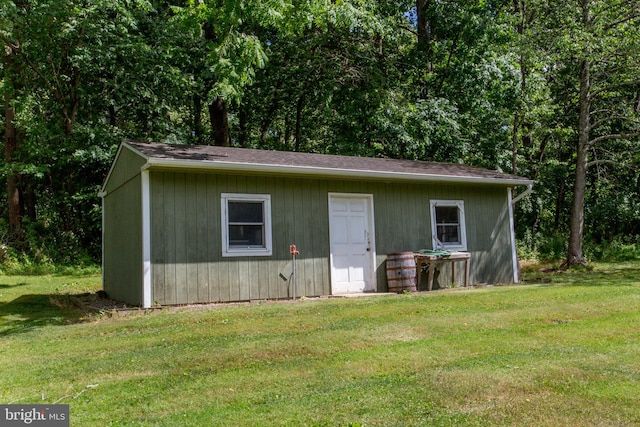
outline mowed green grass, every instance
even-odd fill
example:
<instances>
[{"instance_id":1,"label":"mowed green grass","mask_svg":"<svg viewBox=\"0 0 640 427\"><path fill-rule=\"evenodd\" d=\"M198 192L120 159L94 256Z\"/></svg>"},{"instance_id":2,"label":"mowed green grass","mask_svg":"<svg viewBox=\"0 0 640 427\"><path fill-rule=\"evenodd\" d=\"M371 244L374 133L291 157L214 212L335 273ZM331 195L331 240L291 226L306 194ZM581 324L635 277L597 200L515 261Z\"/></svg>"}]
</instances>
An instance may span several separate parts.
<instances>
[{"instance_id":1,"label":"mowed green grass","mask_svg":"<svg viewBox=\"0 0 640 427\"><path fill-rule=\"evenodd\" d=\"M640 263L621 264L596 264L594 270L568 273L541 273L534 269L524 277L543 280L518 285L351 299L311 299L294 302L272 302L133 312L127 315L87 314L66 295L99 289L100 277L0 277L0 403L69 403L72 426L268 426L457 426L517 425L522 426L627 426L640 425Z\"/></svg>"}]
</instances>

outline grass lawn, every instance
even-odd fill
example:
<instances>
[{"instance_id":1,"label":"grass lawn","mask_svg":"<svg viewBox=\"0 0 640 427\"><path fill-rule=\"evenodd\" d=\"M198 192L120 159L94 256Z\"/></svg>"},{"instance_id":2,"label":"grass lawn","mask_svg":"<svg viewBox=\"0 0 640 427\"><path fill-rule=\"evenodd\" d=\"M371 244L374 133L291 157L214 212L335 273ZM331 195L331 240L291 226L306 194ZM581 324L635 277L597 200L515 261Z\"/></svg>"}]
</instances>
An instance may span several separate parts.
<instances>
[{"instance_id":1,"label":"grass lawn","mask_svg":"<svg viewBox=\"0 0 640 427\"><path fill-rule=\"evenodd\" d=\"M519 285L352 299L311 299L294 302L227 305L196 309L166 309L120 315L88 314L74 304L72 294L98 290L99 276L0 276L0 403L69 403L72 426L142 425L147 426L256 426L260 425L359 426L625 426L640 425L640 262L621 264L595 264L593 271L542 273L532 269L524 276L532 281Z\"/></svg>"}]
</instances>

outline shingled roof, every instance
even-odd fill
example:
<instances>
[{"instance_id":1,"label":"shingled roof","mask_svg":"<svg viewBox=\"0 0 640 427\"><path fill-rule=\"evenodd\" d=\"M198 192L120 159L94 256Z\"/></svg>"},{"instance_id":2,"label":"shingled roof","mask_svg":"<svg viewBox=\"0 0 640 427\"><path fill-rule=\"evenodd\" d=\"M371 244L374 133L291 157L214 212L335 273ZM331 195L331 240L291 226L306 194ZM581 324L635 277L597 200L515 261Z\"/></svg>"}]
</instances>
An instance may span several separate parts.
<instances>
[{"instance_id":1,"label":"shingled roof","mask_svg":"<svg viewBox=\"0 0 640 427\"><path fill-rule=\"evenodd\" d=\"M530 185L532 181L523 177L491 170L458 164L405 160L332 155L307 153L212 146L183 145L126 141L122 143L146 159L148 168L176 168L222 170L252 173L268 173L341 177L418 181L482 183L508 185Z\"/></svg>"}]
</instances>

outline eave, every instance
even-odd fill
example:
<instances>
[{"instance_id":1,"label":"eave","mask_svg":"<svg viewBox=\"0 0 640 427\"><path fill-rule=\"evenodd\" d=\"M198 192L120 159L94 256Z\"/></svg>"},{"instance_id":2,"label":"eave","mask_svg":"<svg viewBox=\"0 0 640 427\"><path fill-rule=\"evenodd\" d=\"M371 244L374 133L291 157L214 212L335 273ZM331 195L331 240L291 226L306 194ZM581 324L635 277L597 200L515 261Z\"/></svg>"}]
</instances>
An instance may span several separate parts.
<instances>
[{"instance_id":1,"label":"eave","mask_svg":"<svg viewBox=\"0 0 640 427\"><path fill-rule=\"evenodd\" d=\"M417 174L397 172L386 172L366 170L282 165L247 163L199 160L195 161L183 160L149 158L142 169L161 170L190 170L224 172L234 172L246 174L258 174L318 177L379 180L392 182L395 181L430 182L498 185L507 186L531 185L534 181L526 179L509 179L489 178L449 175L427 174Z\"/></svg>"}]
</instances>

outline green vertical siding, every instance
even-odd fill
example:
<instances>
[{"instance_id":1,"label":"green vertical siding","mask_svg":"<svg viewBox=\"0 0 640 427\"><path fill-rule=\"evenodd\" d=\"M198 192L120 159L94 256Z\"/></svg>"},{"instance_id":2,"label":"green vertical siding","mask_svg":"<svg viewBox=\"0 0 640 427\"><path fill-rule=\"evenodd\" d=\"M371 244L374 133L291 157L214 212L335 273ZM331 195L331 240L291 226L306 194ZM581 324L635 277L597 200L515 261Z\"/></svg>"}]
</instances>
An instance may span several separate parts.
<instances>
[{"instance_id":1,"label":"green vertical siding","mask_svg":"<svg viewBox=\"0 0 640 427\"><path fill-rule=\"evenodd\" d=\"M104 193L103 200L103 288L112 298L134 305L142 305L142 202L140 169L147 161L130 150L124 147L119 151L117 160L113 165L103 189Z\"/></svg>"},{"instance_id":2,"label":"green vertical siding","mask_svg":"<svg viewBox=\"0 0 640 427\"><path fill-rule=\"evenodd\" d=\"M139 176L141 167L146 163L146 160L127 148L123 147L119 151L117 160L114 162L107 181L104 187L104 191L109 194L135 177Z\"/></svg>"},{"instance_id":3,"label":"green vertical siding","mask_svg":"<svg viewBox=\"0 0 640 427\"><path fill-rule=\"evenodd\" d=\"M104 229L103 238L103 288L111 298L133 305L142 305L142 248L141 181L139 173L137 176L109 192L103 197L103 225Z\"/></svg>"},{"instance_id":4,"label":"green vertical siding","mask_svg":"<svg viewBox=\"0 0 640 427\"><path fill-rule=\"evenodd\" d=\"M291 284L281 279L278 273L290 263L289 244L296 244L300 253L296 263L297 295L326 295L330 292L328 197L329 192L373 194L378 291L386 290L386 254L395 252L431 248L430 199L464 200L468 250L472 253L471 268L471 283L512 281L511 249L506 187L496 186L461 186L433 184L368 182L319 179L270 177L152 171L150 175L151 193L152 278L153 300L161 304L177 304L291 297ZM269 257L221 257L221 193L271 194L273 255ZM449 281L450 270L448 265L440 276ZM461 263L457 280L462 281L463 268Z\"/></svg>"},{"instance_id":5,"label":"green vertical siding","mask_svg":"<svg viewBox=\"0 0 640 427\"><path fill-rule=\"evenodd\" d=\"M151 203L150 212L152 224L151 231L151 241L153 246L155 242L162 241L167 234L167 228L169 226L166 222L167 218L163 211L165 204L165 193L169 190L164 184L164 180L162 175L150 174L150 188L155 188L156 190L151 198ZM158 303L162 302L166 304L169 299L169 284L174 280L168 280L166 275L169 268L165 259L166 253L160 254L153 249L151 253L152 292L153 302Z\"/></svg>"}]
</instances>

